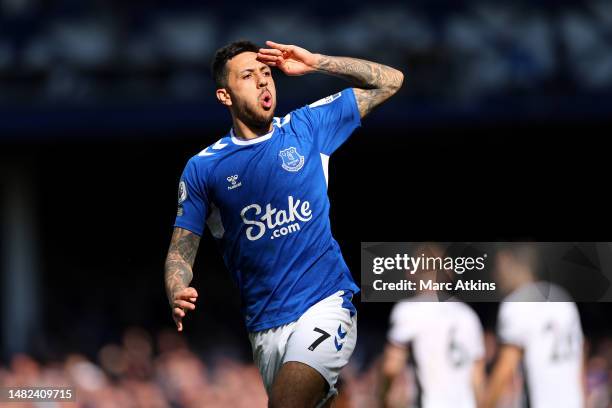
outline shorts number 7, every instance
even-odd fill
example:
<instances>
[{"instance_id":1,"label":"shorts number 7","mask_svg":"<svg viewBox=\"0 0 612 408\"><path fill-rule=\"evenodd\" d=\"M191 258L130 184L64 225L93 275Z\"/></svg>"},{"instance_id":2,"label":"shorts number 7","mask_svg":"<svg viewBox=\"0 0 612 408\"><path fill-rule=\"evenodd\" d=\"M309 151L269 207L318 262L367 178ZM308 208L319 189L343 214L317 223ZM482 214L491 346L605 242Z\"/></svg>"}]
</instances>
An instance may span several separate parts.
<instances>
[{"instance_id":1,"label":"shorts number 7","mask_svg":"<svg viewBox=\"0 0 612 408\"><path fill-rule=\"evenodd\" d=\"M308 348L311 352L312 351L323 341L331 336L330 334L319 328L315 327L313 330L316 332L321 333L321 336L316 339Z\"/></svg>"}]
</instances>

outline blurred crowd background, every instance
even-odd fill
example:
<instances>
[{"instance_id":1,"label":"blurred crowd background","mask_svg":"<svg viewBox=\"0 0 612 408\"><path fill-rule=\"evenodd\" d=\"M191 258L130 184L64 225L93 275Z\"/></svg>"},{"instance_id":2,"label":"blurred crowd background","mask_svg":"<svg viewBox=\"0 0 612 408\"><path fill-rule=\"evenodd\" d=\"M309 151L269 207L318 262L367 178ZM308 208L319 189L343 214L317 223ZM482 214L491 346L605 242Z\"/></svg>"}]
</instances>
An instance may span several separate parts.
<instances>
[{"instance_id":1,"label":"blurred crowd background","mask_svg":"<svg viewBox=\"0 0 612 408\"><path fill-rule=\"evenodd\" d=\"M102 125L153 127L188 120L200 125L218 120L215 115L203 113L202 108L215 103L210 96L213 89L207 70L211 54L222 44L243 37L261 43L268 39L297 44L317 52L370 58L410 69L402 97L406 105L403 114L414 120L434 121L444 117L490 118L525 115L530 117L602 115L608 112L601 103L612 99L612 4L605 0L577 1L530 0L516 1L434 1L329 2L320 0L290 6L274 0L256 6L242 0L228 4L188 0L179 2L158 1L2 0L0 4L0 102L3 106L2 128L37 130L38 123L72 127L86 122L70 109L79 108L79 116L91 117L95 108L110 110L119 116L100 121ZM290 90L281 88L282 107L310 96L314 87L307 81L294 81ZM30 109L32 100L36 100L36 121L32 124ZM330 81L320 80L316 88L324 92ZM126 108L136 109L138 114L122 115ZM53 107L53 116L45 109Z\"/></svg>"},{"instance_id":2,"label":"blurred crowd background","mask_svg":"<svg viewBox=\"0 0 612 408\"><path fill-rule=\"evenodd\" d=\"M62 359L43 363L25 354L15 354L6 368L0 366L0 385L5 386L74 386L78 403L70 402L47 404L6 403L7 407L23 408L40 406L98 408L164 408L168 407L199 408L203 407L220 408L230 407L241 408L267 406L267 399L257 368L251 363L221 354L208 354L204 357L193 352L182 337L171 331L162 331L155 337L140 328L128 328L120 342L104 345L93 358L75 351ZM381 381L380 357L361 368L358 363L363 357L359 351L341 374L336 408L368 408L380 406L377 394ZM586 408L608 408L612 403L611 395L612 337L588 343L589 356L586 362ZM389 393L389 405L397 408L414 406L418 394L413 367L407 365L404 371L394 383ZM518 373L509 385L497 407L502 408L523 408L526 397L522 374ZM493 363L497 346L495 335L489 331L485 333L486 360L488 367Z\"/></svg>"},{"instance_id":3,"label":"blurred crowd background","mask_svg":"<svg viewBox=\"0 0 612 408\"><path fill-rule=\"evenodd\" d=\"M612 134L612 3L608 1L530 0L377 1L369 2L316 0L297 5L274 0L255 4L251 2L55 0L0 0L0 384L75 384L84 406L202 406L264 406L266 398L251 357L236 291L208 232L196 261L193 284L200 293L197 312L187 318L183 335L175 335L163 287L163 264L174 220L178 179L188 158L224 135L230 128L230 116L215 101L208 65L215 49L234 39L268 40L298 44L314 52L367 58L398 67L407 77L400 93L368 118L350 141L331 157L329 190L333 232L354 275L359 280L360 241L611 241L608 135ZM359 312L359 340L352 363L344 374L344 405L371 407L378 363L384 344L390 305L356 301ZM612 375L612 308L609 304L578 304L589 347L588 372L590 407L609 406ZM276 72L280 115L348 86L338 79L314 75L289 79ZM488 333L488 360L493 359L496 304L473 304ZM406 371L406 388L395 391L399 402L411 391L411 373ZM518 387L509 393L508 408L520 405Z\"/></svg>"}]
</instances>

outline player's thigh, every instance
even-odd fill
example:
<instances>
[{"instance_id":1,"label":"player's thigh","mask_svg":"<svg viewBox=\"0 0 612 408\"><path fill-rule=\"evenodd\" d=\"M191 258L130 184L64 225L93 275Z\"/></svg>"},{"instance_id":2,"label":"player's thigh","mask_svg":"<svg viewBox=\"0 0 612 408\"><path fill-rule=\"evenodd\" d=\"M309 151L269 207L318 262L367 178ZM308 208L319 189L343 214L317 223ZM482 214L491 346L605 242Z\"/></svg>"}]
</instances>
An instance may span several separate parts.
<instances>
[{"instance_id":1,"label":"player's thigh","mask_svg":"<svg viewBox=\"0 0 612 408\"><path fill-rule=\"evenodd\" d=\"M296 362L302 363L317 372L325 381L325 388L327 392L322 396L316 391L317 402L314 406L321 406L335 396L336 392L335 386L341 369L347 364L355 346L357 334L356 316L352 307L347 307L347 298L343 296L341 291L316 304L305 312L296 323L292 333L288 340L283 363ZM313 392L310 388L308 392Z\"/></svg>"},{"instance_id":2,"label":"player's thigh","mask_svg":"<svg viewBox=\"0 0 612 408\"><path fill-rule=\"evenodd\" d=\"M283 362L298 361L306 364L318 371L326 380L332 393L336 393L334 387L343 367L347 364L356 344L357 336L357 319L353 308L347 308L345 299L341 295L336 294L316 304L297 320L293 333L287 342L287 347Z\"/></svg>"},{"instance_id":3,"label":"player's thigh","mask_svg":"<svg viewBox=\"0 0 612 408\"><path fill-rule=\"evenodd\" d=\"M277 374L271 389L269 400L269 408L283 408L287 407L306 408L314 408L326 397L329 387L327 382L323 376L317 371L306 364L295 361L291 361L283 364Z\"/></svg>"},{"instance_id":4,"label":"player's thigh","mask_svg":"<svg viewBox=\"0 0 612 408\"><path fill-rule=\"evenodd\" d=\"M254 333L250 333L249 337L252 346L254 363L258 367L267 393L270 394L272 385L274 380L281 368L286 350L286 344L292 333L295 323L291 323L282 326Z\"/></svg>"}]
</instances>

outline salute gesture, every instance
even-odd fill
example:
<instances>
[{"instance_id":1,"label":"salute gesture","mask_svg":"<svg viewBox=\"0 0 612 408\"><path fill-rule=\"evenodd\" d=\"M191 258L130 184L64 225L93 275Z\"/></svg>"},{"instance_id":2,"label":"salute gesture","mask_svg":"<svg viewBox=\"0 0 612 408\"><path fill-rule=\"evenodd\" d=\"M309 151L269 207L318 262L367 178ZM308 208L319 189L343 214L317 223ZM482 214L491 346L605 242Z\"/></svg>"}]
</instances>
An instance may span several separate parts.
<instances>
[{"instance_id":1,"label":"salute gesture","mask_svg":"<svg viewBox=\"0 0 612 408\"><path fill-rule=\"evenodd\" d=\"M354 92L359 111L362 118L369 114L372 110L384 102L399 90L403 82L403 73L391 67L357 58L330 56L314 53L298 46L281 44L266 40L266 45L271 48L260 48L257 54L257 59L261 62L270 66L276 67L289 76L298 76L315 72L339 77L348 81L354 85Z\"/></svg>"},{"instance_id":2,"label":"salute gesture","mask_svg":"<svg viewBox=\"0 0 612 408\"><path fill-rule=\"evenodd\" d=\"M274 66L278 68L287 75L292 76L298 76L310 73L316 71L316 65L320 58L320 55L314 54L303 48L293 45L280 44L270 41L266 41L266 45L272 48L261 48L256 56L258 60L270 66Z\"/></svg>"}]
</instances>

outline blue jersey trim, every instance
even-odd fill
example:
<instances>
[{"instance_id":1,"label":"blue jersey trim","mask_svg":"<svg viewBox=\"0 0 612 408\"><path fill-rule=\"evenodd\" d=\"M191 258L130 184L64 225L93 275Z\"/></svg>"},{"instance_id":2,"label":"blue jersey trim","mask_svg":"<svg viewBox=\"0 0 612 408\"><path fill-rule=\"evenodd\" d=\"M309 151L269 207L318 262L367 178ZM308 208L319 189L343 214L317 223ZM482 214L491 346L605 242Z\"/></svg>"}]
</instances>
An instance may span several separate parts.
<instances>
[{"instance_id":1,"label":"blue jersey trim","mask_svg":"<svg viewBox=\"0 0 612 408\"><path fill-rule=\"evenodd\" d=\"M356 313L356 309L352 302L353 292L351 291L345 290L342 296L343 300L342 307L346 309L350 312L350 316L353 317Z\"/></svg>"}]
</instances>

